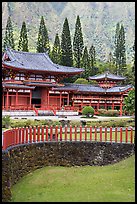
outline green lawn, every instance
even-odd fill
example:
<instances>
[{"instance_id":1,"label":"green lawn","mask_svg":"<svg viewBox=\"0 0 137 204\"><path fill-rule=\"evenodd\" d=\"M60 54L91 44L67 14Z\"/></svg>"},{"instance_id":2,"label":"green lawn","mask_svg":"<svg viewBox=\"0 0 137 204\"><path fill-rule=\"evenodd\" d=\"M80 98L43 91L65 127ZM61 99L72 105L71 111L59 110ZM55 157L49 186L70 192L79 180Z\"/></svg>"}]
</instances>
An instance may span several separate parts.
<instances>
[{"instance_id":1,"label":"green lawn","mask_svg":"<svg viewBox=\"0 0 137 204\"><path fill-rule=\"evenodd\" d=\"M111 165L101 167L97 166L70 167L63 167L59 166L55 167L46 167L37 170L21 178L19 182L12 187L12 202L73 202L71 201L78 202L125 202L135 202L135 156L132 156L118 163Z\"/></svg>"}]
</instances>

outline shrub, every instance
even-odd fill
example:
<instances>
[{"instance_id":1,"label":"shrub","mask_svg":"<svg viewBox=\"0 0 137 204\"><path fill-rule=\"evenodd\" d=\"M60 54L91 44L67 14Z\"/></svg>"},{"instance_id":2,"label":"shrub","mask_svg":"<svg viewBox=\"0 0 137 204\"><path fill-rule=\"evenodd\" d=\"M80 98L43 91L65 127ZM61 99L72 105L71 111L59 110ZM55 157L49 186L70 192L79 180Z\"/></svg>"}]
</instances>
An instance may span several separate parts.
<instances>
[{"instance_id":1,"label":"shrub","mask_svg":"<svg viewBox=\"0 0 137 204\"><path fill-rule=\"evenodd\" d=\"M2 128L9 128L11 124L10 116L7 115L7 116L2 117Z\"/></svg>"},{"instance_id":2,"label":"shrub","mask_svg":"<svg viewBox=\"0 0 137 204\"><path fill-rule=\"evenodd\" d=\"M83 78L79 78L73 83L76 84L89 84L88 80L87 80Z\"/></svg>"},{"instance_id":3,"label":"shrub","mask_svg":"<svg viewBox=\"0 0 137 204\"><path fill-rule=\"evenodd\" d=\"M93 117L94 113L94 108L90 106L85 106L82 110L82 115L86 115L88 117Z\"/></svg>"},{"instance_id":4,"label":"shrub","mask_svg":"<svg viewBox=\"0 0 137 204\"><path fill-rule=\"evenodd\" d=\"M117 110L110 110L102 109L98 109L98 112L100 116L118 116L119 115L119 111Z\"/></svg>"}]
</instances>

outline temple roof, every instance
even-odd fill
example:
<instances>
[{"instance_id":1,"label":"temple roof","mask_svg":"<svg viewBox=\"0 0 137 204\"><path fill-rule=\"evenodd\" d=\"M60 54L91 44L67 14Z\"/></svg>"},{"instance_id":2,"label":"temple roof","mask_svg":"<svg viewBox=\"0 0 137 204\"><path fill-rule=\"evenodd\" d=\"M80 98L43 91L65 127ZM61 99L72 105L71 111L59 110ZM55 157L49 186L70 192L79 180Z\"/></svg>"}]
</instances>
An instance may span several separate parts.
<instances>
[{"instance_id":1,"label":"temple roof","mask_svg":"<svg viewBox=\"0 0 137 204\"><path fill-rule=\"evenodd\" d=\"M17 51L7 48L5 55L6 55L9 57L10 61L8 60L9 61L4 60L4 56L3 59L3 65L10 66L8 67L19 69L21 70L42 72L46 73L47 72L51 74L53 73L56 74L66 74L71 75L78 74L84 71L84 69L80 68L69 67L56 64L52 62L47 53L35 53L29 52Z\"/></svg>"},{"instance_id":2,"label":"temple roof","mask_svg":"<svg viewBox=\"0 0 137 204\"><path fill-rule=\"evenodd\" d=\"M112 80L117 81L125 80L127 78L125 77L124 77L117 75L112 74L108 71L101 74L98 74L94 76L90 76L89 79L90 80L99 80L97 81L102 80L109 80L114 81Z\"/></svg>"},{"instance_id":3,"label":"temple roof","mask_svg":"<svg viewBox=\"0 0 137 204\"><path fill-rule=\"evenodd\" d=\"M107 88L103 88L97 85L81 84L65 84L65 86L53 88L53 90L64 91L70 91L68 90L73 91L82 92L87 93L85 92L90 93L88 92L93 93L119 93L127 90L133 87L132 85L120 86L116 86L109 88L105 89Z\"/></svg>"},{"instance_id":4,"label":"temple roof","mask_svg":"<svg viewBox=\"0 0 137 204\"><path fill-rule=\"evenodd\" d=\"M105 91L108 93L114 92L113 93L126 91L127 90L130 88L132 88L132 85L127 85L125 86L115 86L110 88Z\"/></svg>"},{"instance_id":5,"label":"temple roof","mask_svg":"<svg viewBox=\"0 0 137 204\"><path fill-rule=\"evenodd\" d=\"M2 83L2 87L4 88L8 88L15 89L13 88L20 89L30 89L28 90L33 89L36 87L34 86L29 86L22 84L8 83Z\"/></svg>"}]
</instances>

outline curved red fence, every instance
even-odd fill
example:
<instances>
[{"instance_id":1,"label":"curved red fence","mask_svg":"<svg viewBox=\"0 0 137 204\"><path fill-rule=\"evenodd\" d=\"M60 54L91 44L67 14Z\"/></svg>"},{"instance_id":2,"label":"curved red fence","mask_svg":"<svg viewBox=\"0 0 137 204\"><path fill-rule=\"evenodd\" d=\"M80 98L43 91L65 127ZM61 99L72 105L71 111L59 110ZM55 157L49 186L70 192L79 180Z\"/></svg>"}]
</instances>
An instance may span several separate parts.
<instances>
[{"instance_id":1,"label":"curved red fence","mask_svg":"<svg viewBox=\"0 0 137 204\"><path fill-rule=\"evenodd\" d=\"M108 127L102 128L104 127L86 127L88 126L82 127L83 126L76 127L78 126L72 127L70 124L70 127L64 126L66 127L58 126L52 127L44 126L16 128L3 132L2 139L2 149L4 150L11 146L22 144L50 141L89 141L93 142L95 141L99 142L103 142L128 143L134 143L134 133L135 129L132 127L128 127L124 128L120 127L111 128L113 127L106 128Z\"/></svg>"}]
</instances>

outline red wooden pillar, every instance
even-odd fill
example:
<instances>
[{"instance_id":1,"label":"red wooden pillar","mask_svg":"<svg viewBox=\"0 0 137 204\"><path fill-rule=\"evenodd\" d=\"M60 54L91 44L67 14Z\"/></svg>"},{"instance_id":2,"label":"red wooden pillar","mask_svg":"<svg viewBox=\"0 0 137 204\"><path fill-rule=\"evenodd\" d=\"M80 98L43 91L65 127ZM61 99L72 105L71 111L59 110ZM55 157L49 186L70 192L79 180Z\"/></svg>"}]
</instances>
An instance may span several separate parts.
<instances>
[{"instance_id":1,"label":"red wooden pillar","mask_svg":"<svg viewBox=\"0 0 137 204\"><path fill-rule=\"evenodd\" d=\"M9 90L7 88L6 101L6 110L8 110L9 102Z\"/></svg>"},{"instance_id":2,"label":"red wooden pillar","mask_svg":"<svg viewBox=\"0 0 137 204\"><path fill-rule=\"evenodd\" d=\"M97 112L99 108L99 102L98 100L97 107Z\"/></svg>"},{"instance_id":3,"label":"red wooden pillar","mask_svg":"<svg viewBox=\"0 0 137 204\"><path fill-rule=\"evenodd\" d=\"M47 91L47 104L49 108L49 88Z\"/></svg>"},{"instance_id":4,"label":"red wooden pillar","mask_svg":"<svg viewBox=\"0 0 137 204\"><path fill-rule=\"evenodd\" d=\"M16 105L14 106L18 107L18 90L16 90Z\"/></svg>"},{"instance_id":5,"label":"red wooden pillar","mask_svg":"<svg viewBox=\"0 0 137 204\"><path fill-rule=\"evenodd\" d=\"M31 105L32 95L32 90L30 90L30 100L29 105L31 109Z\"/></svg>"},{"instance_id":6,"label":"red wooden pillar","mask_svg":"<svg viewBox=\"0 0 137 204\"><path fill-rule=\"evenodd\" d=\"M122 116L122 101L120 101L120 116Z\"/></svg>"},{"instance_id":7,"label":"red wooden pillar","mask_svg":"<svg viewBox=\"0 0 137 204\"><path fill-rule=\"evenodd\" d=\"M112 110L114 110L114 102L112 102Z\"/></svg>"},{"instance_id":8,"label":"red wooden pillar","mask_svg":"<svg viewBox=\"0 0 137 204\"><path fill-rule=\"evenodd\" d=\"M61 108L62 96L62 92L60 92L60 108Z\"/></svg>"},{"instance_id":9,"label":"red wooden pillar","mask_svg":"<svg viewBox=\"0 0 137 204\"><path fill-rule=\"evenodd\" d=\"M4 93L3 93L2 106L4 108L5 108L4 105Z\"/></svg>"},{"instance_id":10,"label":"red wooden pillar","mask_svg":"<svg viewBox=\"0 0 137 204\"><path fill-rule=\"evenodd\" d=\"M69 104L69 93L68 91L67 103L68 106Z\"/></svg>"}]
</instances>

